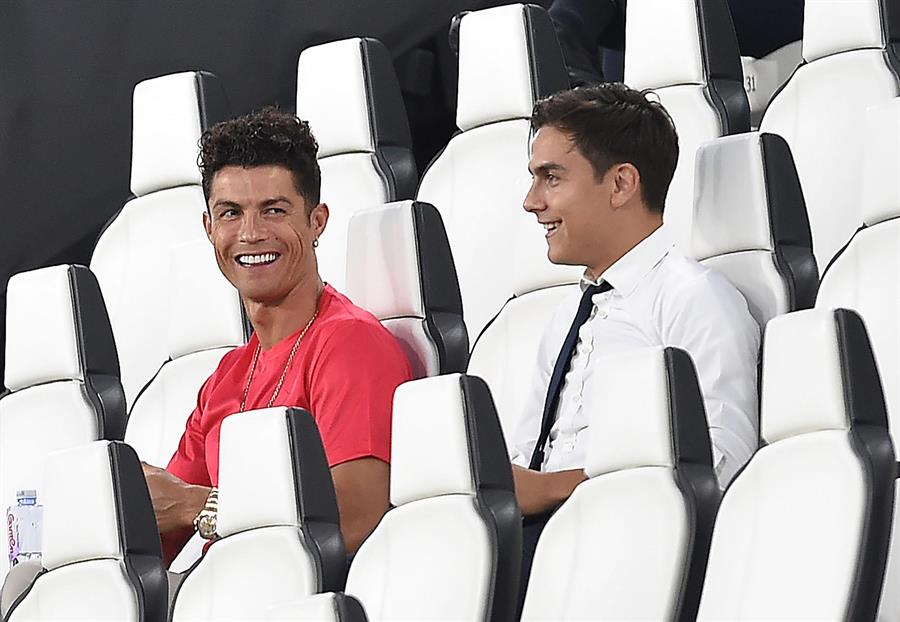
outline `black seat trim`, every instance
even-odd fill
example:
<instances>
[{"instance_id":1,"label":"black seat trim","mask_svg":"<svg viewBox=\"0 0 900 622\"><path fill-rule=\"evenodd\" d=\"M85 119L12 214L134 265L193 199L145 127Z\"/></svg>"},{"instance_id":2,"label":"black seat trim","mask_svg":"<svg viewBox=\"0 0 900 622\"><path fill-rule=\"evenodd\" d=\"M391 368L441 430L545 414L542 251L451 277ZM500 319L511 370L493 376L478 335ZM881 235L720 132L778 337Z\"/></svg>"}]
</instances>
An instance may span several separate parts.
<instances>
[{"instance_id":1,"label":"black seat trim","mask_svg":"<svg viewBox=\"0 0 900 622\"><path fill-rule=\"evenodd\" d=\"M711 103L717 111L723 135L730 135L750 131L750 104L743 85L744 79L738 42L727 0L696 0L697 15L701 45L702 57L707 84L706 89Z\"/></svg>"}]
</instances>

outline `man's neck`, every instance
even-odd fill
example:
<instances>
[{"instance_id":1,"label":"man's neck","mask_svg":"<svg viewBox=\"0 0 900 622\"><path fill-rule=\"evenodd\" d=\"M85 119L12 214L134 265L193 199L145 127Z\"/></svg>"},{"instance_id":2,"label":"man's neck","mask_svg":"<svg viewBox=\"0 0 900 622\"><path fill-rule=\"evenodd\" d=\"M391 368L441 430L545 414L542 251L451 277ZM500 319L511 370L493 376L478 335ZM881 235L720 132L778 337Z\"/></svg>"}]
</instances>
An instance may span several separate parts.
<instances>
[{"instance_id":1,"label":"man's neck","mask_svg":"<svg viewBox=\"0 0 900 622\"><path fill-rule=\"evenodd\" d=\"M243 302L262 349L266 350L306 326L317 311L320 297L324 286L320 278L317 277L309 283L302 283L286 297L277 303L271 303L247 300Z\"/></svg>"},{"instance_id":2,"label":"man's neck","mask_svg":"<svg viewBox=\"0 0 900 622\"><path fill-rule=\"evenodd\" d=\"M599 279L602 274L632 249L662 226L662 218L652 214L648 218L632 221L627 228L621 228L616 240L616 246L609 249L608 253L593 265L587 267L585 276L593 280Z\"/></svg>"}]
</instances>

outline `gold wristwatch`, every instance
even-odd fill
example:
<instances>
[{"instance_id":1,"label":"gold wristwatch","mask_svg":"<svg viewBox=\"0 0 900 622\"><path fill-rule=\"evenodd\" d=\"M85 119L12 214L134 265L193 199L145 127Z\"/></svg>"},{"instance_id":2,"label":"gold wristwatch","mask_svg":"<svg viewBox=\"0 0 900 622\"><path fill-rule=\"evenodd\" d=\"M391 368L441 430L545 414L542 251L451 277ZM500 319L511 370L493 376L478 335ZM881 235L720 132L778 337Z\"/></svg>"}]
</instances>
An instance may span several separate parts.
<instances>
[{"instance_id":1,"label":"gold wristwatch","mask_svg":"<svg viewBox=\"0 0 900 622\"><path fill-rule=\"evenodd\" d=\"M204 507L193 520L193 524L194 528L203 539L211 540L217 537L216 531L217 527L218 499L218 488L212 487L208 496Z\"/></svg>"}]
</instances>

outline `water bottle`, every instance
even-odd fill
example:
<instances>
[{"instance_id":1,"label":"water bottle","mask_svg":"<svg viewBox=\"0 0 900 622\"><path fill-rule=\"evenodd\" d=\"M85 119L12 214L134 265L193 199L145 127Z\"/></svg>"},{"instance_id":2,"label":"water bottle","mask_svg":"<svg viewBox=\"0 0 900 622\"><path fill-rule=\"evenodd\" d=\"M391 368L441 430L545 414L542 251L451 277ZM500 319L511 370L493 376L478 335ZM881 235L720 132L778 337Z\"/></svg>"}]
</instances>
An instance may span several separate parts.
<instances>
[{"instance_id":1,"label":"water bottle","mask_svg":"<svg viewBox=\"0 0 900 622\"><path fill-rule=\"evenodd\" d=\"M16 506L7 508L7 530L10 566L14 566L25 560L41 560L41 545L42 507L36 503L37 495L35 490L22 490L16 492L17 502Z\"/></svg>"}]
</instances>

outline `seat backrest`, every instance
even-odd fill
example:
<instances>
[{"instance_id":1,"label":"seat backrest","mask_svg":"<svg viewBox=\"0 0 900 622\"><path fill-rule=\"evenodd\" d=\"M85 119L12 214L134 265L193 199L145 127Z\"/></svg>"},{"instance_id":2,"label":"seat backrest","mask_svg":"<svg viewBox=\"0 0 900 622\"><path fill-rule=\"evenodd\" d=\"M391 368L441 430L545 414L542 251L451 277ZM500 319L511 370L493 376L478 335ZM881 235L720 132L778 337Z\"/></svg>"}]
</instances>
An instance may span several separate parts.
<instances>
[{"instance_id":1,"label":"seat backrest","mask_svg":"<svg viewBox=\"0 0 900 622\"><path fill-rule=\"evenodd\" d=\"M108 308L121 362L122 380L129 406L168 357L166 350L167 309L174 299L166 258L179 244L206 238L201 215L206 209L197 163L199 138L203 130L226 117L228 108L224 94L215 76L202 72L186 72L147 80L136 85L134 91L131 190L135 198L127 202L108 224L98 239L90 264L100 283ZM181 270L192 271L192 266L180 266ZM211 252L205 261L215 263Z\"/></svg>"},{"instance_id":2,"label":"seat backrest","mask_svg":"<svg viewBox=\"0 0 900 622\"><path fill-rule=\"evenodd\" d=\"M629 0L626 13L625 83L634 88L654 91L674 122L678 134L679 158L666 201L664 221L677 242L687 243L690 237L696 151L703 143L721 136L750 131L750 108L745 90L737 40L726 0L684 0L660 3L653 0Z\"/></svg>"},{"instance_id":3,"label":"seat backrest","mask_svg":"<svg viewBox=\"0 0 900 622\"><path fill-rule=\"evenodd\" d=\"M168 322L165 334L167 359L136 398L130 410L125 438L143 460L154 465L165 466L176 450L187 420L197 403L199 390L227 352L246 341L246 325L238 292L223 276L215 263L207 261L213 250L207 240L197 240L174 248L170 255L169 279L173 298L167 309Z\"/></svg>"},{"instance_id":4,"label":"seat backrest","mask_svg":"<svg viewBox=\"0 0 900 622\"><path fill-rule=\"evenodd\" d=\"M803 195L787 142L777 135L753 132L718 139L700 147L697 158L695 202L690 252L698 261L723 273L744 296L755 319L762 328L773 316L813 306L818 282L818 274Z\"/></svg>"},{"instance_id":5,"label":"seat backrest","mask_svg":"<svg viewBox=\"0 0 900 622\"><path fill-rule=\"evenodd\" d=\"M0 509L15 506L17 490L33 489L38 493L37 504L43 504L45 459L50 452L101 439L122 439L126 418L125 398L118 377L119 369L116 349L100 289L92 273L86 267L60 265L17 274L10 279L7 292L5 384L10 390L0 398ZM8 557L4 555L0 565L0 582L8 570Z\"/></svg>"},{"instance_id":6,"label":"seat backrest","mask_svg":"<svg viewBox=\"0 0 900 622\"><path fill-rule=\"evenodd\" d=\"M637 350L626 355L598 359L597 374L605 380L596 387L598 402L604 406L593 414L589 430L591 441L585 469L589 479L581 484L548 522L537 545L522 620L694 620L701 591L714 518L720 495L712 458L703 400L691 356L678 348L655 347Z\"/></svg>"},{"instance_id":7,"label":"seat backrest","mask_svg":"<svg viewBox=\"0 0 900 622\"><path fill-rule=\"evenodd\" d=\"M307 48L299 56L297 78L297 114L309 123L319 146L318 159L321 170L321 200L331 208L328 225L320 241L317 255L321 276L340 291L344 289L347 230L352 213L387 202L413 198L418 179L405 107L389 52L381 42L370 38L352 38Z\"/></svg>"},{"instance_id":8,"label":"seat backrest","mask_svg":"<svg viewBox=\"0 0 900 622\"><path fill-rule=\"evenodd\" d=\"M853 311L813 309L775 317L767 326L764 342L761 412L762 446L727 489L717 517L698 620L874 620L886 562L894 498L895 459L888 431L882 388L862 318Z\"/></svg>"},{"instance_id":9,"label":"seat backrest","mask_svg":"<svg viewBox=\"0 0 900 622\"><path fill-rule=\"evenodd\" d=\"M870 109L867 115L861 206L863 226L836 256L823 275L816 304L820 308L847 307L859 313L865 322L880 373L885 395L889 426L895 447L900 447L900 185L897 181L897 172L900 168L900 98ZM896 485L894 534L879 619L900 620L900 496L900 480Z\"/></svg>"},{"instance_id":10,"label":"seat backrest","mask_svg":"<svg viewBox=\"0 0 900 622\"><path fill-rule=\"evenodd\" d=\"M395 393L392 428L391 509L359 549L349 571L346 592L361 601L370 620L510 620L514 619L521 558L521 520L503 439L487 385L476 377L453 374L409 382L400 386Z\"/></svg>"},{"instance_id":11,"label":"seat backrest","mask_svg":"<svg viewBox=\"0 0 900 622\"><path fill-rule=\"evenodd\" d=\"M310 413L298 409L277 407L230 415L221 426L219 484L218 539L186 574L174 597L171 620L260 620L266 607L315 593L342 589L346 573L346 554L340 530L337 503L330 472L316 424Z\"/></svg>"},{"instance_id":12,"label":"seat backrest","mask_svg":"<svg viewBox=\"0 0 900 622\"><path fill-rule=\"evenodd\" d=\"M514 4L464 14L459 23L459 77L456 122L461 132L453 137L424 173L416 198L434 204L442 215L456 264L467 329L472 342L514 292L510 268L522 262L534 263L533 257L547 262L548 283L572 283L579 277L572 267L552 266L546 261L547 249L544 231L522 207L530 182L528 170L530 126L529 120L535 100L569 87L566 72L551 21L545 11L538 6Z\"/></svg>"},{"instance_id":13,"label":"seat backrest","mask_svg":"<svg viewBox=\"0 0 900 622\"><path fill-rule=\"evenodd\" d=\"M847 179L860 179L864 173L862 165L865 143L861 129L866 109L900 95L900 61L897 54L900 49L900 9L894 0L862 0L851 2L835 2L827 0L807 0L804 5L803 62L770 104L761 121L760 130L779 134L787 140L792 150L808 207L815 254L820 266L825 266L862 223L858 184L846 183Z\"/></svg>"},{"instance_id":14,"label":"seat backrest","mask_svg":"<svg viewBox=\"0 0 900 622\"><path fill-rule=\"evenodd\" d=\"M346 294L358 305L373 313L399 341L410 362L413 378L465 371L468 354L468 342L454 261L440 215L434 206L422 202L403 201L354 213L349 225Z\"/></svg>"},{"instance_id":15,"label":"seat backrest","mask_svg":"<svg viewBox=\"0 0 900 622\"><path fill-rule=\"evenodd\" d=\"M65 620L136 622L166 622L168 585L153 508L139 460L133 450L122 442L97 441L52 453L47 459L46 490L43 513L43 571L19 597L8 612L7 622Z\"/></svg>"}]
</instances>

